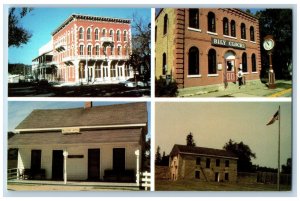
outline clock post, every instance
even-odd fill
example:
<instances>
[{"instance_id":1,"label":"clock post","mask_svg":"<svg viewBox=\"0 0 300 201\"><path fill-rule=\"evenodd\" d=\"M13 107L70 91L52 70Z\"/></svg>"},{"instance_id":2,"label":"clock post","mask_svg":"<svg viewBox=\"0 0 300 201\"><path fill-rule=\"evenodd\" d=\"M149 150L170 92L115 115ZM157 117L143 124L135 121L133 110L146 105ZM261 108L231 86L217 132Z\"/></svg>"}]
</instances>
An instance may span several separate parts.
<instances>
[{"instance_id":1,"label":"clock post","mask_svg":"<svg viewBox=\"0 0 300 201\"><path fill-rule=\"evenodd\" d=\"M275 75L272 64L272 51L275 45L275 42L273 36L269 35L267 35L264 39L263 45L264 49L268 52L269 58L269 71L268 88L270 89L274 89L276 88L275 81Z\"/></svg>"}]
</instances>

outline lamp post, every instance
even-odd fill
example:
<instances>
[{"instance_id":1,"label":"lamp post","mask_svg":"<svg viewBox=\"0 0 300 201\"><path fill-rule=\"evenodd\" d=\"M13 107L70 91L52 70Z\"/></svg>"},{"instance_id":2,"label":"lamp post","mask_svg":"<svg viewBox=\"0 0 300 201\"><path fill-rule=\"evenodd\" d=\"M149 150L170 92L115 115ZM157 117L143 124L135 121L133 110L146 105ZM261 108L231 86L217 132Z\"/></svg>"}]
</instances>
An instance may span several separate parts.
<instances>
[{"instance_id":1,"label":"lamp post","mask_svg":"<svg viewBox=\"0 0 300 201\"><path fill-rule=\"evenodd\" d=\"M266 51L268 51L269 59L269 74L268 85L269 89L274 89L276 88L275 81L275 75L272 64L272 51L275 45L275 43L274 39L272 35L267 35L264 39L263 46Z\"/></svg>"},{"instance_id":2,"label":"lamp post","mask_svg":"<svg viewBox=\"0 0 300 201\"><path fill-rule=\"evenodd\" d=\"M64 160L64 184L68 183L67 182L67 161L68 153L65 149L63 152Z\"/></svg>"}]
</instances>

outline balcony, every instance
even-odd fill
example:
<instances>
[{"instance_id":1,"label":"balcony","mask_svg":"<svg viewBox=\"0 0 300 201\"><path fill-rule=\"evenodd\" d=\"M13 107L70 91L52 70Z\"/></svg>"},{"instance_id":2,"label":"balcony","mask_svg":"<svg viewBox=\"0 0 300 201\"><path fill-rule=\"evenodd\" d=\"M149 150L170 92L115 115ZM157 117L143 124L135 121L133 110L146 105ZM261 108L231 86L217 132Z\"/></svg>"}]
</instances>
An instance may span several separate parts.
<instances>
[{"instance_id":1,"label":"balcony","mask_svg":"<svg viewBox=\"0 0 300 201\"><path fill-rule=\"evenodd\" d=\"M113 38L111 37L101 37L100 40L103 44L103 46L106 46L113 45L114 41L113 43Z\"/></svg>"},{"instance_id":2,"label":"balcony","mask_svg":"<svg viewBox=\"0 0 300 201\"><path fill-rule=\"evenodd\" d=\"M64 42L59 42L55 44L54 47L58 52L62 51L66 49L66 43Z\"/></svg>"}]
</instances>

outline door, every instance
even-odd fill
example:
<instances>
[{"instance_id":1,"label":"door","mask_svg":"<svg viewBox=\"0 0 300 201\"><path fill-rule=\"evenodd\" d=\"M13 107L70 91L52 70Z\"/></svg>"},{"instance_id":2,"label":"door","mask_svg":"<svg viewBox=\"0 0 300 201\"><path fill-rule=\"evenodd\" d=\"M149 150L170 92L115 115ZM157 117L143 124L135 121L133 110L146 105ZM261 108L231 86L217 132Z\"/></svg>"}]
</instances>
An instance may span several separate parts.
<instances>
[{"instance_id":1,"label":"door","mask_svg":"<svg viewBox=\"0 0 300 201\"><path fill-rule=\"evenodd\" d=\"M63 150L53 150L52 159L52 180L63 180L63 162L64 164Z\"/></svg>"},{"instance_id":2,"label":"door","mask_svg":"<svg viewBox=\"0 0 300 201\"><path fill-rule=\"evenodd\" d=\"M88 180L99 180L100 178L100 149L88 149Z\"/></svg>"},{"instance_id":3,"label":"door","mask_svg":"<svg viewBox=\"0 0 300 201\"><path fill-rule=\"evenodd\" d=\"M219 182L219 173L217 171L215 174L215 182Z\"/></svg>"},{"instance_id":4,"label":"door","mask_svg":"<svg viewBox=\"0 0 300 201\"><path fill-rule=\"evenodd\" d=\"M33 174L37 173L41 168L41 150L32 150L31 153L31 170Z\"/></svg>"},{"instance_id":5,"label":"door","mask_svg":"<svg viewBox=\"0 0 300 201\"><path fill-rule=\"evenodd\" d=\"M113 151L113 170L120 172L124 171L125 169L125 148L114 148Z\"/></svg>"},{"instance_id":6,"label":"door","mask_svg":"<svg viewBox=\"0 0 300 201\"><path fill-rule=\"evenodd\" d=\"M228 58L226 61L226 76L227 82L235 82L236 80L235 65L235 60L231 59L229 60Z\"/></svg>"}]
</instances>

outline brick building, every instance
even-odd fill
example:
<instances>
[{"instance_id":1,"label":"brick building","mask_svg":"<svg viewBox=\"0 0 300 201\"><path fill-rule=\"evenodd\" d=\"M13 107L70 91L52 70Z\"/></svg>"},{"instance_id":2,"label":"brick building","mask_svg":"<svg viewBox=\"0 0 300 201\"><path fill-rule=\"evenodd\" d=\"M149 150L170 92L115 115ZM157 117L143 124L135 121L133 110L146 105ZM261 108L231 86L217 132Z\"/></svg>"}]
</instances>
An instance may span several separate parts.
<instances>
[{"instance_id":1,"label":"brick building","mask_svg":"<svg viewBox=\"0 0 300 201\"><path fill-rule=\"evenodd\" d=\"M237 181L237 162L238 158L232 153L224 150L215 149L199 147L195 147L175 144L170 154L169 163L170 168L171 180L186 179L194 179L202 181L214 181L218 182L222 181L227 182L233 182Z\"/></svg>"},{"instance_id":2,"label":"brick building","mask_svg":"<svg viewBox=\"0 0 300 201\"><path fill-rule=\"evenodd\" d=\"M61 82L66 83L117 83L125 80L133 76L133 71L127 63L131 49L131 20L127 19L92 16L86 15L72 14L57 28L53 31L52 36L53 62L56 66L56 79Z\"/></svg>"},{"instance_id":3,"label":"brick building","mask_svg":"<svg viewBox=\"0 0 300 201\"><path fill-rule=\"evenodd\" d=\"M223 84L224 83L237 81L236 75L239 67L241 67L247 81L254 80L258 80L261 67L259 24L259 22L257 18L239 9L217 9L199 8L186 9L182 8L178 9L169 8L165 8L160 10L156 17L155 32L155 72L157 79L161 76L171 75L180 88Z\"/></svg>"},{"instance_id":4,"label":"brick building","mask_svg":"<svg viewBox=\"0 0 300 201\"><path fill-rule=\"evenodd\" d=\"M144 150L145 136L147 133L147 108L146 103L133 103L102 106L92 106L92 102L87 102L84 107L80 108L60 109L44 109L32 111L16 128L16 134L8 140L8 148L13 149L18 149L18 158L17 167L20 179L42 179L63 180L63 173L66 172L67 180L83 180L135 182L139 171L138 167L142 166L142 154Z\"/></svg>"}]
</instances>

